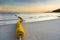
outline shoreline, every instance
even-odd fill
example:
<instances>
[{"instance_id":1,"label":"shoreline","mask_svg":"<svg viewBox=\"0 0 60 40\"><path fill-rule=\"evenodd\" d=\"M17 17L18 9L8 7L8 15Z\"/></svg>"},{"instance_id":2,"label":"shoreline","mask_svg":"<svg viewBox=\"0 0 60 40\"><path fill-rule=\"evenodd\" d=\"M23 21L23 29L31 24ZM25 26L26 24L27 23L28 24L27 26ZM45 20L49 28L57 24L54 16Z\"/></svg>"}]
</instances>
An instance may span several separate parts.
<instances>
[{"instance_id":1,"label":"shoreline","mask_svg":"<svg viewBox=\"0 0 60 40\"><path fill-rule=\"evenodd\" d=\"M24 40L34 40L32 39L39 40L51 40L49 39L54 40L59 40L60 35L59 37L60 33L60 18L51 20L43 21L39 21L26 23L23 23L23 27L25 31L26 35L25 33L25 37ZM8 24L4 25L0 25L0 33L1 37L0 35L0 40L12 40L16 40L15 31L16 33L15 29L16 31L16 25L14 24ZM8 39L7 38L8 36ZM58 38L57 39L57 37L58 37Z\"/></svg>"},{"instance_id":2,"label":"shoreline","mask_svg":"<svg viewBox=\"0 0 60 40\"><path fill-rule=\"evenodd\" d=\"M40 21L28 22L23 22L23 24L28 23L33 23L44 22L50 21L59 20L60 18L55 19L49 20Z\"/></svg>"},{"instance_id":3,"label":"shoreline","mask_svg":"<svg viewBox=\"0 0 60 40\"><path fill-rule=\"evenodd\" d=\"M40 21L36 22L28 23L23 24L24 29L26 33L25 40L30 40L28 39L32 40L34 39L37 40L51 40L49 39L54 40L59 40L60 35L59 37L60 33L59 30L60 32L60 21L59 23L60 19L60 18L58 19L50 20L46 21L42 21L38 22ZM57 37L58 37L58 38L57 39Z\"/></svg>"}]
</instances>

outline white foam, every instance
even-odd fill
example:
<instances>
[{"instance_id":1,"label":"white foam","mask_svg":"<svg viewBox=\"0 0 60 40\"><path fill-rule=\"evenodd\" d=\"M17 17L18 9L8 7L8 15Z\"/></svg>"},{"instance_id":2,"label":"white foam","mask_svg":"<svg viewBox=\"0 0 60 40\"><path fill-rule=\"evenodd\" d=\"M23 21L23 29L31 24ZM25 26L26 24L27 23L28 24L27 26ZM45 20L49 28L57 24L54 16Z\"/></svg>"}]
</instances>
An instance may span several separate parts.
<instances>
[{"instance_id":1,"label":"white foam","mask_svg":"<svg viewBox=\"0 0 60 40\"><path fill-rule=\"evenodd\" d=\"M31 22L40 21L44 21L56 19L59 17L45 17L47 18L43 18L35 19L28 19L23 22Z\"/></svg>"}]
</instances>

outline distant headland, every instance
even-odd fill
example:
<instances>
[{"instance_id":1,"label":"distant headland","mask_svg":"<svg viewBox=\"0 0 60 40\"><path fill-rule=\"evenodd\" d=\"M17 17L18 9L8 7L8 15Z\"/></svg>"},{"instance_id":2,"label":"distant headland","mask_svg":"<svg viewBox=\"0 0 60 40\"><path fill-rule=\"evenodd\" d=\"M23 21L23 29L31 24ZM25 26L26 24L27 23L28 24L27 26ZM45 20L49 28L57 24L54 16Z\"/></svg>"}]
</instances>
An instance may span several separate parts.
<instances>
[{"instance_id":1,"label":"distant headland","mask_svg":"<svg viewBox=\"0 0 60 40\"><path fill-rule=\"evenodd\" d=\"M56 10L51 11L54 12L60 13L60 9L56 9Z\"/></svg>"}]
</instances>

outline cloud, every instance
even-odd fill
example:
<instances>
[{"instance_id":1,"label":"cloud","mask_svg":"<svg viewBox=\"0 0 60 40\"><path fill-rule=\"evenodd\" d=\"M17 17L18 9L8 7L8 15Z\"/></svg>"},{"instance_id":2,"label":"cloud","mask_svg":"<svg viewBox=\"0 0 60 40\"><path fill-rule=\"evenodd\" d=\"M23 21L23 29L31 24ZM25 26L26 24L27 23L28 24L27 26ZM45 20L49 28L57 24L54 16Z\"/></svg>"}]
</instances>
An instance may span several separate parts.
<instances>
[{"instance_id":1,"label":"cloud","mask_svg":"<svg viewBox=\"0 0 60 40\"><path fill-rule=\"evenodd\" d=\"M11 3L13 4L16 3L14 4L19 3L33 3L40 2L44 2L48 0L0 0L0 5L3 4L11 4Z\"/></svg>"},{"instance_id":2,"label":"cloud","mask_svg":"<svg viewBox=\"0 0 60 40\"><path fill-rule=\"evenodd\" d=\"M1 5L5 6L3 5L7 6L9 6L3 9L8 9L8 8L13 10L14 9L15 10L13 6L16 6L16 10L19 10L20 7L21 11L23 9L24 10L25 9L29 9L30 7L31 11L33 9L42 9L40 8L45 9L43 8L50 9L59 8L60 6L59 2L60 4L60 0L0 0L0 5ZM10 11L11 11L11 10L10 9Z\"/></svg>"},{"instance_id":3,"label":"cloud","mask_svg":"<svg viewBox=\"0 0 60 40\"><path fill-rule=\"evenodd\" d=\"M50 2L48 3L53 2L54 3L55 2L59 2L60 0L0 0L0 4L11 4L12 2L12 4L16 3L14 4L19 3L38 3L39 2L41 3L48 2L46 3Z\"/></svg>"},{"instance_id":4,"label":"cloud","mask_svg":"<svg viewBox=\"0 0 60 40\"><path fill-rule=\"evenodd\" d=\"M13 0L16 2L39 2L40 1L41 2L48 1L46 0Z\"/></svg>"}]
</instances>

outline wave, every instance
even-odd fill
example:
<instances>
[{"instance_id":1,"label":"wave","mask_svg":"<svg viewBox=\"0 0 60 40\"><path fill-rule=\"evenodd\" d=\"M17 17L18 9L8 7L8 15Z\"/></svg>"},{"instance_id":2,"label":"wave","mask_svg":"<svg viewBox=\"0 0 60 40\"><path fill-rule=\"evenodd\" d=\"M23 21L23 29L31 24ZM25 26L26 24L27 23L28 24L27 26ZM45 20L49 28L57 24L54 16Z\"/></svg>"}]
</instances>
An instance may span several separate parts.
<instances>
[{"instance_id":1,"label":"wave","mask_svg":"<svg viewBox=\"0 0 60 40\"><path fill-rule=\"evenodd\" d=\"M0 21L10 21L17 20L19 19L0 19Z\"/></svg>"},{"instance_id":2,"label":"wave","mask_svg":"<svg viewBox=\"0 0 60 40\"><path fill-rule=\"evenodd\" d=\"M47 14L49 13L40 13L42 14L38 13L33 14L35 13L25 13L27 14L23 13L25 14L21 13L19 14L16 15L18 15L22 17L24 17L22 18L26 21L23 22L30 22L41 21L50 20L58 18L57 16L60 16L60 14L56 14L55 12L55 14L51 13ZM0 16L0 22L3 21L1 22L7 21L5 22L10 21L11 21L14 22L18 20L19 19L15 16L14 15L16 14L13 14L7 13L9 14L4 14L6 15L2 14ZM11 23L12 22L10 22L10 23Z\"/></svg>"}]
</instances>

